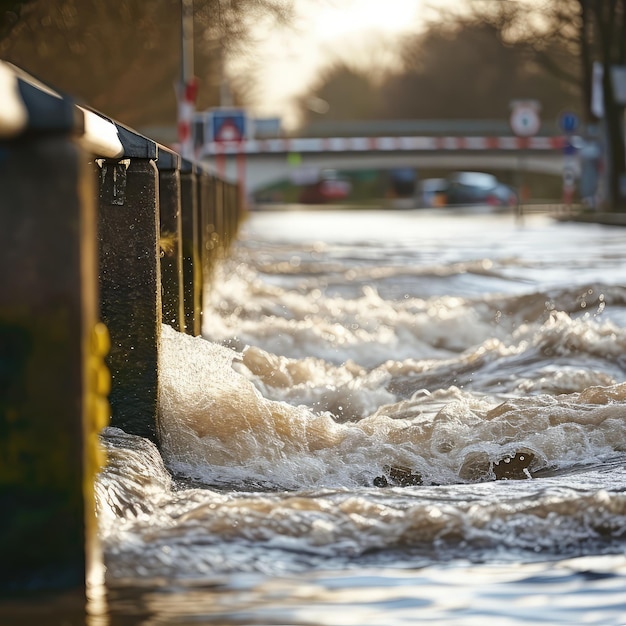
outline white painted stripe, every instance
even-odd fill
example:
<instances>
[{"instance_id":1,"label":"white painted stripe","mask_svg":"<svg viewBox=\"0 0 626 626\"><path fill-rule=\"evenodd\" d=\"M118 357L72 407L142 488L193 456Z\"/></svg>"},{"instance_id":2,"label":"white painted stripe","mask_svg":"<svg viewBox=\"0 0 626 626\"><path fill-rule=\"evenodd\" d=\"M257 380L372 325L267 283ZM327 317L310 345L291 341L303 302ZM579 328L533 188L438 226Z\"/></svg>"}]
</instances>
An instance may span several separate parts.
<instances>
[{"instance_id":1,"label":"white painted stripe","mask_svg":"<svg viewBox=\"0 0 626 626\"><path fill-rule=\"evenodd\" d=\"M518 137L498 137L498 148L505 150L515 150L519 148L520 143Z\"/></svg>"},{"instance_id":2,"label":"white painted stripe","mask_svg":"<svg viewBox=\"0 0 626 626\"><path fill-rule=\"evenodd\" d=\"M529 147L534 148L544 148L548 147L546 142L545 139L547 138L539 137L533 137L529 138L528 143Z\"/></svg>"},{"instance_id":3,"label":"white painted stripe","mask_svg":"<svg viewBox=\"0 0 626 626\"><path fill-rule=\"evenodd\" d=\"M247 154L253 154L261 152L261 143L257 140L248 140L244 143L243 150Z\"/></svg>"},{"instance_id":4,"label":"white painted stripe","mask_svg":"<svg viewBox=\"0 0 626 626\"><path fill-rule=\"evenodd\" d=\"M320 138L294 138L290 140L290 145L289 147L291 151L296 153L301 152L319 152L324 150L324 140Z\"/></svg>"},{"instance_id":5,"label":"white painted stripe","mask_svg":"<svg viewBox=\"0 0 626 626\"><path fill-rule=\"evenodd\" d=\"M17 79L14 73L4 62L0 61L0 137L7 138L18 135L27 126L28 120L28 113L19 93Z\"/></svg>"},{"instance_id":6,"label":"white painted stripe","mask_svg":"<svg viewBox=\"0 0 626 626\"><path fill-rule=\"evenodd\" d=\"M428 141L430 137L398 137L398 146L400 150L430 150L432 147L431 142Z\"/></svg>"},{"instance_id":7,"label":"white painted stripe","mask_svg":"<svg viewBox=\"0 0 626 626\"><path fill-rule=\"evenodd\" d=\"M418 150L433 150L437 149L437 137L412 137L413 149Z\"/></svg>"},{"instance_id":8,"label":"white painted stripe","mask_svg":"<svg viewBox=\"0 0 626 626\"><path fill-rule=\"evenodd\" d=\"M465 140L465 145L467 149L474 150L482 150L488 147L487 143L487 139L484 137L467 137Z\"/></svg>"},{"instance_id":9,"label":"white painted stripe","mask_svg":"<svg viewBox=\"0 0 626 626\"><path fill-rule=\"evenodd\" d=\"M111 122L88 110L78 107L83 112L84 118L84 134L78 138L80 144L84 150L92 154L96 157L113 158L121 158L124 154L124 149L122 143L120 142L116 126Z\"/></svg>"},{"instance_id":10,"label":"white painted stripe","mask_svg":"<svg viewBox=\"0 0 626 626\"><path fill-rule=\"evenodd\" d=\"M379 137L375 139L376 143L376 147L378 150L389 151L395 150L397 145L397 138L393 137Z\"/></svg>"},{"instance_id":11,"label":"white painted stripe","mask_svg":"<svg viewBox=\"0 0 626 626\"><path fill-rule=\"evenodd\" d=\"M340 137L335 138L327 138L327 147L329 151L346 151L348 147L348 143L346 138Z\"/></svg>"},{"instance_id":12,"label":"white painted stripe","mask_svg":"<svg viewBox=\"0 0 626 626\"><path fill-rule=\"evenodd\" d=\"M349 142L348 149L351 151L367 151L370 147L370 142L369 138L361 137L355 137L349 138Z\"/></svg>"},{"instance_id":13,"label":"white painted stripe","mask_svg":"<svg viewBox=\"0 0 626 626\"><path fill-rule=\"evenodd\" d=\"M286 152L286 145L283 139L269 139L264 141L268 152L272 152L276 153L281 152Z\"/></svg>"},{"instance_id":14,"label":"white painted stripe","mask_svg":"<svg viewBox=\"0 0 626 626\"><path fill-rule=\"evenodd\" d=\"M460 148L460 138L448 136L449 137L442 137L441 140L442 144L442 148L446 150L455 150Z\"/></svg>"},{"instance_id":15,"label":"white painted stripe","mask_svg":"<svg viewBox=\"0 0 626 626\"><path fill-rule=\"evenodd\" d=\"M555 143L552 137L530 137L529 140L529 147L533 149L551 149L555 147Z\"/></svg>"}]
</instances>

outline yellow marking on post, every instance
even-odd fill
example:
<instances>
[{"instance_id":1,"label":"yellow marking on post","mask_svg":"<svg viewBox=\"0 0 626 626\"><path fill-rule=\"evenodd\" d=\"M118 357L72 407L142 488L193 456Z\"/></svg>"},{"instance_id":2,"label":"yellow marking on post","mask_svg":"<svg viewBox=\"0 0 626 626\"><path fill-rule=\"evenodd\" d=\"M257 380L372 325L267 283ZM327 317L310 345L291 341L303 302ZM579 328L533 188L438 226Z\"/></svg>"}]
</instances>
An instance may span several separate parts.
<instances>
[{"instance_id":1,"label":"yellow marking on post","mask_svg":"<svg viewBox=\"0 0 626 626\"><path fill-rule=\"evenodd\" d=\"M89 346L89 354L87 360L86 437L86 446L88 450L88 466L85 479L93 482L94 477L106 464L106 454L99 441L99 437L101 430L109 425L110 417L110 406L107 398L111 388L111 376L104 360L110 348L110 339L108 330L105 324L98 322L94 326L91 332Z\"/></svg>"},{"instance_id":2,"label":"yellow marking on post","mask_svg":"<svg viewBox=\"0 0 626 626\"><path fill-rule=\"evenodd\" d=\"M110 338L107 326L101 322L97 322L92 330L91 337L91 348L92 354L103 358L108 355L110 348Z\"/></svg>"}]
</instances>

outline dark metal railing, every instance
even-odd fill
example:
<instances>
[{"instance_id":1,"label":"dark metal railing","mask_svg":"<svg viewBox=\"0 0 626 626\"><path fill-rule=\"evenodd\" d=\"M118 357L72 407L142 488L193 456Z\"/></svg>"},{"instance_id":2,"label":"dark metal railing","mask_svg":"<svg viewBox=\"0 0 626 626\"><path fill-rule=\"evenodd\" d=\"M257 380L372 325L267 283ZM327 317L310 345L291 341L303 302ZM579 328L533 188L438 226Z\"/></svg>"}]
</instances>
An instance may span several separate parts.
<instances>
[{"instance_id":1,"label":"dark metal railing","mask_svg":"<svg viewBox=\"0 0 626 626\"><path fill-rule=\"evenodd\" d=\"M201 334L203 293L209 275L236 236L242 212L237 187L215 176L205 165L181 158L176 152L49 88L11 64L0 62L0 394L0 591L82 586L99 557L94 528L93 479L103 461L97 435L107 423L159 443L159 427L157 410L161 324L167 323L182 333Z\"/></svg>"}]
</instances>

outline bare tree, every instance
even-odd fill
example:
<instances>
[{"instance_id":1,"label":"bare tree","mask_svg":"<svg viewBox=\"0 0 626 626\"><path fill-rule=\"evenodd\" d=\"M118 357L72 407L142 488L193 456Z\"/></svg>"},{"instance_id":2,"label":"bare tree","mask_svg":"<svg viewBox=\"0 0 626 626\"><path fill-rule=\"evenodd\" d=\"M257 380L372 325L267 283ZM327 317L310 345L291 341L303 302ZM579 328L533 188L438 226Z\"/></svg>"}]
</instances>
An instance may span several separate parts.
<instances>
[{"instance_id":1,"label":"bare tree","mask_svg":"<svg viewBox=\"0 0 626 626\"><path fill-rule=\"evenodd\" d=\"M589 57L589 63L597 60L602 66L602 89L608 158L609 205L617 209L626 211L626 152L623 121L624 103L616 102L615 87L613 80L613 67L626 65L626 0L578 0L584 20L584 29L582 35L582 41Z\"/></svg>"},{"instance_id":2,"label":"bare tree","mask_svg":"<svg viewBox=\"0 0 626 626\"><path fill-rule=\"evenodd\" d=\"M474 4L474 17L484 22L494 24L503 34L504 39L526 47L530 55L557 79L580 84L581 108L586 122L593 125L599 121L592 110L593 72L594 64L599 63L603 69L602 92L604 107L603 123L605 127L606 152L608 164L608 207L626 211L626 199L623 193L624 180L626 176L624 133L622 121L623 105L616 102L613 81L612 67L626 64L626 0L545 0L534 9L535 21L529 18L529 5L522 3L489 3L489 7L482 3ZM565 55L555 54L555 50L565 52ZM577 61L572 64L572 57Z\"/></svg>"},{"instance_id":3,"label":"bare tree","mask_svg":"<svg viewBox=\"0 0 626 626\"><path fill-rule=\"evenodd\" d=\"M316 80L306 93L299 98L299 106L303 123L308 123L323 120L338 121L375 119L380 115L381 93L379 86L365 70L355 69L339 61L322 71Z\"/></svg>"},{"instance_id":4,"label":"bare tree","mask_svg":"<svg viewBox=\"0 0 626 626\"><path fill-rule=\"evenodd\" d=\"M1 14L0 30L11 21L11 27L0 41L0 57L22 67L42 80L129 125L136 127L175 123L177 107L175 89L180 70L180 0L167 0L103 2L99 0L31 0L18 12ZM287 21L292 0L194 0L194 46L196 74L199 82L198 106L204 108L219 104L219 91L224 58L241 52L252 40L253 27L260 19Z\"/></svg>"},{"instance_id":5,"label":"bare tree","mask_svg":"<svg viewBox=\"0 0 626 626\"><path fill-rule=\"evenodd\" d=\"M556 81L530 52L528 46L506 36L508 30L513 28L512 16L508 12L489 22L478 16L449 16L422 34L408 38L403 45L404 70L386 82L386 109L392 117L479 119L501 119L507 117L511 100L533 98L541 100L546 115L554 117L562 107L577 99L578 82L565 75ZM549 52L556 58L569 56L559 42L552 42ZM571 69L573 57L570 55L568 64Z\"/></svg>"}]
</instances>

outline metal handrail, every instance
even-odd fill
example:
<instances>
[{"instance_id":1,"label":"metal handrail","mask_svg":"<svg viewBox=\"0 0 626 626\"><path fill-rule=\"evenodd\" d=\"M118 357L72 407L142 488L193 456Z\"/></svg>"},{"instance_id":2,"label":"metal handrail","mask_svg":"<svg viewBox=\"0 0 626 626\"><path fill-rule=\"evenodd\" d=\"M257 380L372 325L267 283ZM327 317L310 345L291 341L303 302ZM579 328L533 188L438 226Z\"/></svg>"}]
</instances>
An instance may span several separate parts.
<instances>
[{"instance_id":1,"label":"metal handrail","mask_svg":"<svg viewBox=\"0 0 626 626\"><path fill-rule=\"evenodd\" d=\"M4 61L0 61L0 134L0 138L9 139L31 130L46 131L72 131L83 148L95 156L105 158L122 158L124 154L124 147L120 139L116 124L92 111L77 105L73 99L49 87L10 63Z\"/></svg>"}]
</instances>

